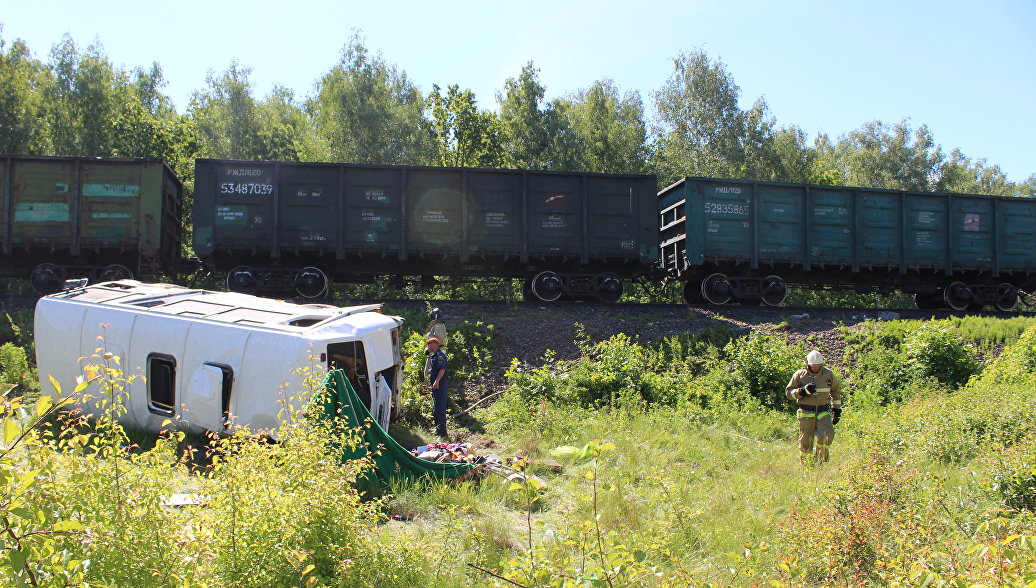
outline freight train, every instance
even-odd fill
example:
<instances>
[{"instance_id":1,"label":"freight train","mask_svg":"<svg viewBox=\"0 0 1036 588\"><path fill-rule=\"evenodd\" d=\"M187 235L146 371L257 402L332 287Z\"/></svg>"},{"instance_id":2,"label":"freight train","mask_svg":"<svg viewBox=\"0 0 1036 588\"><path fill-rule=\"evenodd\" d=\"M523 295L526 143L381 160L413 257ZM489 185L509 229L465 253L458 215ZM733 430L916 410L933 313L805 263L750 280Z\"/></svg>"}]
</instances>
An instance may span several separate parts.
<instances>
[{"instance_id":1,"label":"freight train","mask_svg":"<svg viewBox=\"0 0 1036 588\"><path fill-rule=\"evenodd\" d=\"M656 176L485 169L197 159L191 224L195 259L184 256L184 186L160 159L0 157L3 214L0 229L0 275L29 277L39 292L55 292L71 276L103 282L132 276L181 275L199 270L223 273L229 290L248 293L293 292L303 298L323 297L331 281L358 282L406 276L494 277L523 279L525 299L550 302L565 298L618 301L628 281L680 282L687 303L781 305L790 285L846 287L862 291L899 289L913 294L918 308L946 307L962 310L991 305L1009 311L1036 288L1036 199L914 192L687 177L657 193Z\"/></svg>"},{"instance_id":2,"label":"freight train","mask_svg":"<svg viewBox=\"0 0 1036 588\"><path fill-rule=\"evenodd\" d=\"M655 176L397 166L205 160L196 161L193 247L208 268L226 272L229 289L251 293L272 288L295 291L302 297L322 296L330 280L351 281L403 275L524 278L526 296L549 302L567 296L616 301L622 296L624 281L639 275L658 259L655 200L657 187Z\"/></svg>"}]
</instances>

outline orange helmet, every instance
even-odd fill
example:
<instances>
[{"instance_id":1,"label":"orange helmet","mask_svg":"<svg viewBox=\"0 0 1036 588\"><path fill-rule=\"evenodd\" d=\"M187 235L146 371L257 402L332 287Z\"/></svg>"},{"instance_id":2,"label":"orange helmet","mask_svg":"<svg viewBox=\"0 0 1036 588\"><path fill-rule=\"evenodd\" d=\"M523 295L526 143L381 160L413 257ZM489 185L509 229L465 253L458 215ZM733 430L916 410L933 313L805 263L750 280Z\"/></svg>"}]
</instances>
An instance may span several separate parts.
<instances>
[{"instance_id":1,"label":"orange helmet","mask_svg":"<svg viewBox=\"0 0 1036 588\"><path fill-rule=\"evenodd\" d=\"M436 344L440 344L440 342L438 338L432 337L433 338L429 338L426 342L426 344L434 343Z\"/></svg>"}]
</instances>

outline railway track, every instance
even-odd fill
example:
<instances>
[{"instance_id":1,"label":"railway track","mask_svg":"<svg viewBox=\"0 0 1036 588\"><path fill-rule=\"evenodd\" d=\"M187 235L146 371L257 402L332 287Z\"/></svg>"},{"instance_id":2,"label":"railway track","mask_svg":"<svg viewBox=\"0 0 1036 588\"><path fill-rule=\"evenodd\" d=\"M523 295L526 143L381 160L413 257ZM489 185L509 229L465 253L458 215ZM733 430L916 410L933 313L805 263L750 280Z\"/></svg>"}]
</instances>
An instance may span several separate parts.
<instances>
[{"instance_id":1,"label":"railway track","mask_svg":"<svg viewBox=\"0 0 1036 588\"><path fill-rule=\"evenodd\" d=\"M609 314L645 314L661 312L681 312L690 311L705 315L719 315L736 318L746 315L780 318L806 314L815 317L837 315L846 315L855 319L872 318L892 318L917 319L974 316L1002 317L1021 316L1036 316L1035 310L1005 312L938 309L929 310L888 308L884 309L864 308L787 306L772 307L732 305L712 306L708 305L692 306L674 303L644 303L628 302L608 303L589 301L560 301L551 303L518 301L422 299L326 299L299 299L291 301L306 304L328 304L341 306L383 303L390 307L417 310L425 309L428 304L462 311L466 314L483 309L497 314L506 310L525 311L536 311L555 310L567 314L584 310ZM35 294L0 294L0 309L20 309L33 308L39 296Z\"/></svg>"},{"instance_id":2,"label":"railway track","mask_svg":"<svg viewBox=\"0 0 1036 588\"><path fill-rule=\"evenodd\" d=\"M720 315L734 318L747 314L779 318L807 314L811 316L847 315L861 318L891 318L918 319L975 316L1001 317L1022 316L1036 316L1036 311L959 311L948 309L924 310L920 309L820 307L790 306L775 307L730 305L716 306L705 305L695 306L673 303L646 303L626 302L614 303L571 301L549 303L533 302L449 300L429 298L425 299L379 299L320 300L322 304L349 305L383 303L391 308L422 309L429 305L443 307L447 309L485 310L499 312L511 309L518 311L542 311L554 309L560 312L569 313L584 310L612 314L645 314L655 312L670 312L681 313L690 311L706 315Z\"/></svg>"}]
</instances>

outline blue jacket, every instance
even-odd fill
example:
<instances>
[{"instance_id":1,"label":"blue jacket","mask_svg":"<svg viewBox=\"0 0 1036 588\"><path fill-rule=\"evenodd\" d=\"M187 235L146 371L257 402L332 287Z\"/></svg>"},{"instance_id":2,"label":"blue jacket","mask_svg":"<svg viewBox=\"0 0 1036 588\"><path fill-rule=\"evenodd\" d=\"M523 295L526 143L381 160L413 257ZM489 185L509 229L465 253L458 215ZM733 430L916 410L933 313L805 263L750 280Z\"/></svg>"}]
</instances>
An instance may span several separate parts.
<instances>
[{"instance_id":1,"label":"blue jacket","mask_svg":"<svg viewBox=\"0 0 1036 588\"><path fill-rule=\"evenodd\" d=\"M433 353L430 358L429 364L429 371L428 376L430 384L434 384L437 375L441 369L446 369L448 364L448 359L444 352L440 349ZM446 373L440 381L440 385L444 385L446 381Z\"/></svg>"}]
</instances>

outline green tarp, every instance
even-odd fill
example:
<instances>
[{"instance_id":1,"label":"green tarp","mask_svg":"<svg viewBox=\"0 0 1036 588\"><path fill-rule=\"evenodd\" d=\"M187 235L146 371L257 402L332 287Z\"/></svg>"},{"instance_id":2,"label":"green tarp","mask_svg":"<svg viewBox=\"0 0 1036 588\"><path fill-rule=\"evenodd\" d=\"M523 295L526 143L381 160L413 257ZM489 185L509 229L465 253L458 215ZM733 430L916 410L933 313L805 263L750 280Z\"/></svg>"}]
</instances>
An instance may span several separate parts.
<instances>
[{"instance_id":1,"label":"green tarp","mask_svg":"<svg viewBox=\"0 0 1036 588\"><path fill-rule=\"evenodd\" d=\"M393 439L374 419L367 408L359 398L342 370L331 370L325 381L327 396L324 405L325 416L345 419L349 428L362 428L363 443L357 448L346 448L343 453L343 460L354 460L370 456L375 466L373 478L362 481L373 487L375 479L385 487L396 481L415 481L419 479L431 479L446 480L458 478L472 471L475 465L466 463L440 463L419 459Z\"/></svg>"}]
</instances>

